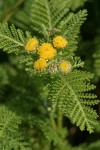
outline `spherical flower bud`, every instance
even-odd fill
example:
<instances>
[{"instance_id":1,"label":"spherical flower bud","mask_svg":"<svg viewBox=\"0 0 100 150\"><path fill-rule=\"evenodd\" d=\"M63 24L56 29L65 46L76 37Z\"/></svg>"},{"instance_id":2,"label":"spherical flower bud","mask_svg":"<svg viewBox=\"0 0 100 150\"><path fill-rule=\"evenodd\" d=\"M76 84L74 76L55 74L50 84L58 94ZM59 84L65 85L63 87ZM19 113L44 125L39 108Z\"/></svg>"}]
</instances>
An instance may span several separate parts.
<instances>
[{"instance_id":1,"label":"spherical flower bud","mask_svg":"<svg viewBox=\"0 0 100 150\"><path fill-rule=\"evenodd\" d=\"M63 60L59 65L59 69L63 72L67 73L71 72L72 68L72 66L70 62L68 61Z\"/></svg>"},{"instance_id":2,"label":"spherical flower bud","mask_svg":"<svg viewBox=\"0 0 100 150\"><path fill-rule=\"evenodd\" d=\"M55 73L59 70L58 69L56 64L53 64L49 66L48 71L51 73Z\"/></svg>"},{"instance_id":3,"label":"spherical flower bud","mask_svg":"<svg viewBox=\"0 0 100 150\"><path fill-rule=\"evenodd\" d=\"M39 53L40 57L45 59L48 60L53 59L51 58L55 57L56 53L56 49L54 49L52 45L49 43L43 43L42 46L41 45L38 51L38 55Z\"/></svg>"},{"instance_id":4,"label":"spherical flower bud","mask_svg":"<svg viewBox=\"0 0 100 150\"><path fill-rule=\"evenodd\" d=\"M42 58L40 58L36 61L35 61L33 66L35 70L36 69L38 71L43 71L47 66L46 60Z\"/></svg>"},{"instance_id":5,"label":"spherical flower bud","mask_svg":"<svg viewBox=\"0 0 100 150\"><path fill-rule=\"evenodd\" d=\"M29 39L30 40L26 43L25 47L25 50L29 52L32 52L37 49L39 43L37 39L36 38L33 38Z\"/></svg>"},{"instance_id":6,"label":"spherical flower bud","mask_svg":"<svg viewBox=\"0 0 100 150\"><path fill-rule=\"evenodd\" d=\"M63 48L67 46L68 45L68 41L63 37L61 36L57 36L55 37L54 37L53 41L53 45L54 47L60 49L58 48Z\"/></svg>"}]
</instances>

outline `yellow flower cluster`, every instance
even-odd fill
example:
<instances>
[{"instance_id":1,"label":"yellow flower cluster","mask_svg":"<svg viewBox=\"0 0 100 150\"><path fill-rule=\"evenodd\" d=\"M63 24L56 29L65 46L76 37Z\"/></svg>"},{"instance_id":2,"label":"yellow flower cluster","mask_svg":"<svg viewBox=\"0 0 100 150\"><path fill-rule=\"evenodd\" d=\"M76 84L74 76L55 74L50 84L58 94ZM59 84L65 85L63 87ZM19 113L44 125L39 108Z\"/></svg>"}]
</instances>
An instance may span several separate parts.
<instances>
[{"instance_id":1,"label":"yellow flower cluster","mask_svg":"<svg viewBox=\"0 0 100 150\"><path fill-rule=\"evenodd\" d=\"M42 71L46 68L47 64L45 59L41 58L39 58L36 62L35 60L34 67L37 71Z\"/></svg>"},{"instance_id":2,"label":"yellow flower cluster","mask_svg":"<svg viewBox=\"0 0 100 150\"><path fill-rule=\"evenodd\" d=\"M53 43L54 47L59 49L60 48L65 48L67 46L68 42L66 39L61 36L57 36L53 39Z\"/></svg>"},{"instance_id":3,"label":"yellow flower cluster","mask_svg":"<svg viewBox=\"0 0 100 150\"><path fill-rule=\"evenodd\" d=\"M36 38L32 38L26 43L25 48L25 50L29 52L32 52L37 49L39 43L37 39Z\"/></svg>"},{"instance_id":4,"label":"yellow flower cluster","mask_svg":"<svg viewBox=\"0 0 100 150\"><path fill-rule=\"evenodd\" d=\"M54 49L52 45L49 43L43 43L42 46L41 45L38 51L40 57L45 59L48 60L52 59L56 54L56 49Z\"/></svg>"},{"instance_id":5,"label":"yellow flower cluster","mask_svg":"<svg viewBox=\"0 0 100 150\"><path fill-rule=\"evenodd\" d=\"M39 56L39 59L36 60L33 65L34 69L38 71L43 71L47 66L47 61L48 61L55 57L57 53L57 50L56 49L64 48L68 45L68 41L63 37L61 36L57 36L53 38L53 45L49 43L44 43L40 46L39 47L39 42L36 38L32 38L27 42L25 46L25 50L29 52L34 52L34 50L38 49L37 52ZM63 60L61 63L60 61L59 68L62 72L66 72L67 73L71 71L72 67L72 64L71 66L70 62Z\"/></svg>"}]
</instances>

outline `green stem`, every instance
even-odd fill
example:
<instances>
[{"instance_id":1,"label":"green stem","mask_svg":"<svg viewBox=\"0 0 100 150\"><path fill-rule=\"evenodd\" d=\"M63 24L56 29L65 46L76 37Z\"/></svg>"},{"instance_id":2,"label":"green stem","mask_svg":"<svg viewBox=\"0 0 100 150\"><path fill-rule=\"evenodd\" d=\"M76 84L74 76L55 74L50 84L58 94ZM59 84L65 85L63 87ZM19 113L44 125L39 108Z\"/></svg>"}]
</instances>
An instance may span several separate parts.
<instances>
[{"instance_id":1,"label":"green stem","mask_svg":"<svg viewBox=\"0 0 100 150\"><path fill-rule=\"evenodd\" d=\"M50 114L50 118L53 129L56 130L57 129L57 125L56 124L54 115Z\"/></svg>"},{"instance_id":2,"label":"green stem","mask_svg":"<svg viewBox=\"0 0 100 150\"><path fill-rule=\"evenodd\" d=\"M57 122L56 124L55 117L56 110L53 110L57 108L55 106L51 113L50 116L51 123L53 127L53 129L57 129L55 130L60 129L64 128L63 127L63 115L61 111L61 110L58 109Z\"/></svg>"},{"instance_id":3,"label":"green stem","mask_svg":"<svg viewBox=\"0 0 100 150\"><path fill-rule=\"evenodd\" d=\"M58 129L62 129L63 127L63 115L61 111L62 110L58 110L58 118L57 119Z\"/></svg>"}]
</instances>

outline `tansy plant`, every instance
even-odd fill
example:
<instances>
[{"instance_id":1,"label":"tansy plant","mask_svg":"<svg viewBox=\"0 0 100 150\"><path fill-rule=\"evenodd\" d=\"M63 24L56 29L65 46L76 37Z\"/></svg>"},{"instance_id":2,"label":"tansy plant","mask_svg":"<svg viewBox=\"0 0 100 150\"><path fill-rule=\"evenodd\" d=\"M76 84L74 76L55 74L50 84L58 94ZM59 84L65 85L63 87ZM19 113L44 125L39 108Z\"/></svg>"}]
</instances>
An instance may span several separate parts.
<instances>
[{"instance_id":1,"label":"tansy plant","mask_svg":"<svg viewBox=\"0 0 100 150\"><path fill-rule=\"evenodd\" d=\"M96 88L93 84L89 84L94 75L89 72L83 71L82 68L84 66L84 62L82 62L80 58L76 56L75 52L77 48L78 39L77 39L81 26L84 22L86 20L87 12L86 10L82 10L75 14L74 13L70 13L68 8L64 4L62 7L58 7L56 3L52 0L36 0L33 5L31 9L30 16L30 26L32 30L32 33L26 31L25 33L20 29L16 29L15 25L9 25L6 23L0 24L0 49L2 49L6 52L11 53L15 53L17 58L20 59L19 62L24 64L25 69L31 77L34 80L39 78L39 82L43 80L43 88L46 93L44 96L47 101L47 110L49 105L49 109L48 113L52 123L53 121L54 129L57 124L57 114L60 126L61 128L61 123L63 115L69 118L72 123L77 125L82 131L86 129L88 132L92 133L97 123L96 120L98 116L95 110L93 110L92 105L98 104L97 96L90 92Z\"/></svg>"}]
</instances>

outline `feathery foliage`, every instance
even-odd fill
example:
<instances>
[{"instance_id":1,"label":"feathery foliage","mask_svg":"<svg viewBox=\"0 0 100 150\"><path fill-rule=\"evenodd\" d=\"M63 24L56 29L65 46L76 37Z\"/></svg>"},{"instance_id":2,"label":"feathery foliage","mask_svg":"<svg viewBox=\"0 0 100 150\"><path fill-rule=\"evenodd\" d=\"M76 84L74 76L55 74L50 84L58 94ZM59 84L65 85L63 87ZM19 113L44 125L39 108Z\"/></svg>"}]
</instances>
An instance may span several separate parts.
<instances>
[{"instance_id":1,"label":"feathery foliage","mask_svg":"<svg viewBox=\"0 0 100 150\"><path fill-rule=\"evenodd\" d=\"M97 120L98 116L96 110L93 109L94 105L98 105L99 101L94 93L95 86L89 82L95 76L89 72L83 71L84 63L79 56L77 57L75 53L77 49L79 33L82 25L86 19L87 15L87 10L84 9L74 13L78 7L84 5L86 0L76 0L74 3L73 0L31 0L27 1L19 0L17 4L21 4L20 9L16 10L20 5L16 5L13 9L10 16L4 18L4 22L11 18L10 23L12 22L15 24L1 23L0 26L0 49L11 54L7 55L8 58L7 63L0 65L0 139L0 149L3 150L51 150L49 149L58 150L77 150L90 147L83 146L72 148L67 139L69 134L73 134L74 130L73 129L68 133L63 121L65 115L70 120L71 123L76 125L75 130L79 127L81 131L85 130L92 134L97 124ZM30 77L25 73L24 68L31 76ZM99 55L95 54L96 61ZM29 30L25 32L21 29ZM16 11L15 15L11 15Z\"/></svg>"},{"instance_id":2,"label":"feathery foliage","mask_svg":"<svg viewBox=\"0 0 100 150\"><path fill-rule=\"evenodd\" d=\"M19 130L19 125L21 124L22 118L12 111L9 110L6 106L0 105L0 149L10 150L14 148L16 150L20 149L23 150L32 150L29 147L28 141L27 143L25 140L26 138L24 136Z\"/></svg>"},{"instance_id":3,"label":"feathery foliage","mask_svg":"<svg viewBox=\"0 0 100 150\"><path fill-rule=\"evenodd\" d=\"M3 137L8 136L6 135L12 133L16 132L16 128L17 130L19 123L20 125L21 120L20 117L19 117L14 113L10 111L9 112L9 108L8 110L5 106L0 106L0 138L5 138Z\"/></svg>"},{"instance_id":4,"label":"feathery foliage","mask_svg":"<svg viewBox=\"0 0 100 150\"><path fill-rule=\"evenodd\" d=\"M99 104L97 103L100 101L96 100L96 95L90 93L90 91L94 89L95 87L94 85L90 85L89 81L93 76L93 75L89 73L76 70L77 71L74 71L68 75L62 75L57 78L57 81L54 77L54 80L50 86L50 89L49 98L52 102L52 108L54 112L57 106L58 106L65 115L70 118L70 120L78 126L79 126L81 130L84 130L86 128L91 133L92 133L96 123L95 119L97 118L97 114L96 113L91 107L91 105Z\"/></svg>"},{"instance_id":5,"label":"feathery foliage","mask_svg":"<svg viewBox=\"0 0 100 150\"><path fill-rule=\"evenodd\" d=\"M1 24L0 27L0 48L9 53L14 53L20 56L19 59L22 62L26 64L26 66L29 66L30 68L29 68L25 70L29 70L30 73L30 69L31 68L30 66L33 64L33 60L31 55L26 55L27 53L26 54L24 46L27 40L31 38L31 36L30 32L27 32L26 30L26 37L23 31L19 29L16 29L14 25L13 25L9 27L7 23L3 23L5 24ZM32 72L33 70L31 69L31 73L34 73ZM30 63L28 62L29 60L30 62Z\"/></svg>"},{"instance_id":6,"label":"feathery foliage","mask_svg":"<svg viewBox=\"0 0 100 150\"><path fill-rule=\"evenodd\" d=\"M72 52L76 50L77 49L77 45L78 41L77 43L78 33L79 35L81 25L83 24L86 19L87 13L87 11L85 10L81 10L83 11L80 11L76 14L72 14L70 18L66 24L66 19L63 21L62 22L60 26L60 31L62 34L62 35L66 37L69 42L67 49L67 51ZM65 29L67 30L64 30Z\"/></svg>"},{"instance_id":7,"label":"feathery foliage","mask_svg":"<svg viewBox=\"0 0 100 150\"><path fill-rule=\"evenodd\" d=\"M32 15L35 16L33 15L35 14L31 14L29 10L31 10L31 6L34 5L36 5L37 7L36 0L27 0L29 1L25 1L23 7L19 8L17 12L14 14L13 15L11 18L10 22L17 26L18 27L25 30L31 31L32 29L30 25L31 24L31 17ZM72 10L76 10L74 9L81 7L79 6L83 6L86 1L87 0L76 0L74 3L73 0L57 0L53 1L55 0L50 0L49 3L50 3L52 8L56 10L56 12L59 12L59 15L63 17L66 12L66 11L70 9ZM37 32L38 29L36 26L36 29L33 25L33 30L34 28ZM40 16L43 15L39 13L38 12L38 16L40 14ZM37 13L38 9L38 6L37 9L35 13ZM59 20L59 18L57 15L58 19L56 20ZM33 23L34 25L34 21L33 19ZM50 11L52 11L51 9ZM28 18L28 22L27 20ZM43 2L44 4L44 1ZM35 8L36 10L36 7ZM67 7L67 10L66 9ZM30 26L30 29L29 27Z\"/></svg>"},{"instance_id":8,"label":"feathery foliage","mask_svg":"<svg viewBox=\"0 0 100 150\"><path fill-rule=\"evenodd\" d=\"M0 28L0 46L1 50L3 48L4 50L10 52L8 53L14 52L18 53L20 49L21 52L21 49L24 45L26 41L23 31L19 29L20 30L16 30L14 25L11 26L9 30L9 28L7 23L6 23L2 25L1 23Z\"/></svg>"},{"instance_id":9,"label":"feathery foliage","mask_svg":"<svg viewBox=\"0 0 100 150\"><path fill-rule=\"evenodd\" d=\"M64 6L63 8L59 9L59 6L57 9L57 5L53 5L56 3L54 1L50 1L50 2L47 0L42 0L38 1L35 1L32 8L31 19L33 30L38 31L40 33L45 34L45 32L51 32L59 23L64 16L68 13L69 9Z\"/></svg>"}]
</instances>

